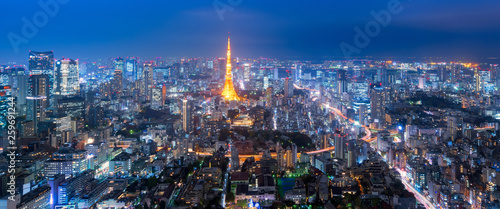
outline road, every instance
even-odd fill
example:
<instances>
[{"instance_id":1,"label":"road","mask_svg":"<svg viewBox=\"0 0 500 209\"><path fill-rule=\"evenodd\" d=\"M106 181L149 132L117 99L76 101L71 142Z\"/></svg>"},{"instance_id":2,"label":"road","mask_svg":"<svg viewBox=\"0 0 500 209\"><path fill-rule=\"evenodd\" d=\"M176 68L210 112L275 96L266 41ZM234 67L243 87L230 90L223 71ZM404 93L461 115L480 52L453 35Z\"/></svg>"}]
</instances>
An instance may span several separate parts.
<instances>
[{"instance_id":1,"label":"road","mask_svg":"<svg viewBox=\"0 0 500 209\"><path fill-rule=\"evenodd\" d=\"M417 200L421 203L428 209L435 209L436 207L424 196L408 183L404 177L406 176L406 173L398 168L395 169L401 174L402 178L402 182L405 186L407 190L414 194ZM347 120L351 123L354 123L354 120L349 118L349 119L344 115L343 115L341 111L333 107L330 107L328 104L324 103L322 105L331 110L332 110L332 113L335 113L343 118ZM370 129L366 126L361 126L366 129L365 130L366 135L360 139L370 143L376 140L376 137L371 137L371 133ZM300 89L304 89L312 91L317 91L317 90L305 88L300 87L296 85L293 85L297 88ZM397 132L398 131L392 131L391 129L391 134L397 134ZM487 129L492 127L487 127L483 129Z\"/></svg>"},{"instance_id":2,"label":"road","mask_svg":"<svg viewBox=\"0 0 500 209\"><path fill-rule=\"evenodd\" d=\"M419 192L405 180L406 172L398 168L395 169L400 173L401 177L401 180L407 190L414 194L417 200L421 203L428 209L435 209L436 207L424 196Z\"/></svg>"}]
</instances>

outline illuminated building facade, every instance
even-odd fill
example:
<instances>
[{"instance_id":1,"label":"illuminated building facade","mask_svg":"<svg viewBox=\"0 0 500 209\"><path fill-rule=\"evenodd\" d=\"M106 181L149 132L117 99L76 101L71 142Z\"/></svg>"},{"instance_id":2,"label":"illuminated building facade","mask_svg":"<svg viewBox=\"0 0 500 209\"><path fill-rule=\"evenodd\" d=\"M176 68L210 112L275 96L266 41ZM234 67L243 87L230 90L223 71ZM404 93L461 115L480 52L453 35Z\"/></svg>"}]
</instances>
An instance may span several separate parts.
<instances>
[{"instance_id":1,"label":"illuminated building facade","mask_svg":"<svg viewBox=\"0 0 500 209\"><path fill-rule=\"evenodd\" d=\"M54 94L64 96L71 95L75 95L79 92L80 88L79 81L79 74L78 61L73 60L69 59L65 59L61 60L58 60L56 63L54 74L55 79L54 80L55 89Z\"/></svg>"},{"instance_id":2,"label":"illuminated building facade","mask_svg":"<svg viewBox=\"0 0 500 209\"><path fill-rule=\"evenodd\" d=\"M35 134L38 133L38 123L45 120L45 115L46 109L49 105L48 106L49 100L46 98L50 98L50 79L48 75L31 75L29 79L29 85L27 101L27 120L32 120L33 129Z\"/></svg>"},{"instance_id":3,"label":"illuminated building facade","mask_svg":"<svg viewBox=\"0 0 500 209\"><path fill-rule=\"evenodd\" d=\"M40 52L30 51L29 54L29 68L30 74L50 74L52 75L54 64L54 55L52 51L48 52Z\"/></svg>"}]
</instances>

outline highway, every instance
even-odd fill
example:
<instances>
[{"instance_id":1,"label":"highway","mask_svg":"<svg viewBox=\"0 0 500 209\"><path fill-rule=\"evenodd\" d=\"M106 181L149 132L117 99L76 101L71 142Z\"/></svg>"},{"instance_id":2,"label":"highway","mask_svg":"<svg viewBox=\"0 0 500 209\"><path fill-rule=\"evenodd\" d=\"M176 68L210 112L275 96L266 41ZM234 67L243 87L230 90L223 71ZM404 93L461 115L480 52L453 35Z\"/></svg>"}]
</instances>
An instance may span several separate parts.
<instances>
[{"instance_id":1,"label":"highway","mask_svg":"<svg viewBox=\"0 0 500 209\"><path fill-rule=\"evenodd\" d=\"M436 207L424 196L419 192L412 186L407 182L405 178L406 176L406 172L396 167L395 167L398 172L399 172L401 176L401 180L407 190L414 194L416 199L421 203L428 209L435 209Z\"/></svg>"},{"instance_id":2,"label":"highway","mask_svg":"<svg viewBox=\"0 0 500 209\"><path fill-rule=\"evenodd\" d=\"M414 194L417 200L421 203L428 209L435 209L436 207L424 196L420 193L412 186L405 180L406 173L398 168L395 169L400 173L402 181L402 182L405 186L407 190ZM370 143L375 141L377 137L371 137L371 133L370 129L366 126L363 125L362 127L365 128L365 131L366 135L360 139ZM343 115L341 111L335 108L331 107L328 104L324 103L322 105L331 110L332 110L332 113L335 113L343 118L348 120L349 122L354 123L354 119L349 119L344 115ZM295 87L299 89L304 89L312 91L317 91L317 90L305 88L300 87L294 84ZM392 131L391 129L391 135L396 133L398 132L396 131ZM487 127L483 129L488 129L492 127ZM477 130L480 128L476 129Z\"/></svg>"}]
</instances>

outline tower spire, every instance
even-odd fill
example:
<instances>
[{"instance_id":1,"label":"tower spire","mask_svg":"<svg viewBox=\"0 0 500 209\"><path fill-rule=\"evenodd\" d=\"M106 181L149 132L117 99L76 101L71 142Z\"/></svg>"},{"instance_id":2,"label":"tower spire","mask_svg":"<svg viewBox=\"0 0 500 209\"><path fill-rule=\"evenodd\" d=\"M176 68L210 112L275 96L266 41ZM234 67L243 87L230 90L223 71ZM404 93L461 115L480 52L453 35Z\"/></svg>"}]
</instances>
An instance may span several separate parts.
<instances>
[{"instance_id":1,"label":"tower spire","mask_svg":"<svg viewBox=\"0 0 500 209\"><path fill-rule=\"evenodd\" d=\"M230 40L229 31L228 34L228 46L227 51L226 68L226 72L224 88L222 95L224 97L228 100L240 100L239 96L235 92L232 80L232 70L231 57Z\"/></svg>"}]
</instances>

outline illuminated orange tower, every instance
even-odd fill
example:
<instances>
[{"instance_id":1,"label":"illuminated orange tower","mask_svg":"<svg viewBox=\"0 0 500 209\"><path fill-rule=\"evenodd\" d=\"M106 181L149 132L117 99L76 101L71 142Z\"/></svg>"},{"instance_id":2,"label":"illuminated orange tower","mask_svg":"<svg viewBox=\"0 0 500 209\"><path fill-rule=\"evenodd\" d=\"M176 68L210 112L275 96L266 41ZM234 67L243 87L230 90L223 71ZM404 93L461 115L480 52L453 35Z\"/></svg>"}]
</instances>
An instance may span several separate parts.
<instances>
[{"instance_id":1,"label":"illuminated orange tower","mask_svg":"<svg viewBox=\"0 0 500 209\"><path fill-rule=\"evenodd\" d=\"M226 67L226 71L224 88L222 95L226 100L240 100L240 98L235 91L234 88L232 80L232 71L231 58L230 39L228 35L228 41L227 58L226 63L227 61Z\"/></svg>"}]
</instances>

